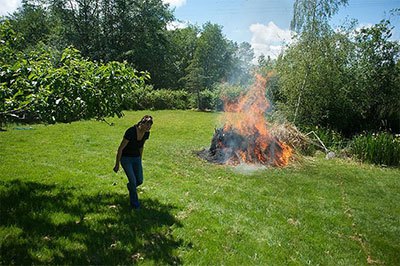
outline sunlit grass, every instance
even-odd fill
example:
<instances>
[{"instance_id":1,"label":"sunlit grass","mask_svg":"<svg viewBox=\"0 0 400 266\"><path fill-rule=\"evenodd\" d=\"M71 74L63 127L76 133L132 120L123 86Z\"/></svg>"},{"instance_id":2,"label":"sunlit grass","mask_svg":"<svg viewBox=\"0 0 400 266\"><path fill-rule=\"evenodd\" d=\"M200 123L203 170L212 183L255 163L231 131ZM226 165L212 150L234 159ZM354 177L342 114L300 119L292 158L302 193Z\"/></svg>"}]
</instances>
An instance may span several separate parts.
<instances>
[{"instance_id":1,"label":"sunlit grass","mask_svg":"<svg viewBox=\"0 0 400 266\"><path fill-rule=\"evenodd\" d=\"M209 146L214 129L219 123L219 114L188 111L149 111L145 112L126 112L126 117L110 119L115 125L111 126L101 122L91 121L52 125L34 125L29 127L9 126L8 130L0 133L0 264L188 264L227 265L254 264L270 265L283 264L361 265L371 264L400 265L400 219L400 170L359 164L340 160L325 160L323 156L305 159L302 163L279 169L266 169L249 173L244 169L210 164L198 158L193 152ZM130 212L124 173L112 173L116 150L126 129L147 113L152 114L155 123L144 151L144 183L138 193L144 207L139 212Z\"/></svg>"}]
</instances>

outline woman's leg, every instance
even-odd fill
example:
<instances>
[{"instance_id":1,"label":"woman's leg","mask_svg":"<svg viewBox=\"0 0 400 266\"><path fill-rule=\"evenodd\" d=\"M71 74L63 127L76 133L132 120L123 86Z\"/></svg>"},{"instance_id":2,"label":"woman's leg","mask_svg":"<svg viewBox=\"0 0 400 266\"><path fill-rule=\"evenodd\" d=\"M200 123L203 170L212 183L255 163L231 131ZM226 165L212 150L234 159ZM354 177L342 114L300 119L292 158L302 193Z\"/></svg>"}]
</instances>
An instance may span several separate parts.
<instances>
[{"instance_id":1,"label":"woman's leg","mask_svg":"<svg viewBox=\"0 0 400 266\"><path fill-rule=\"evenodd\" d=\"M130 199L130 203L131 207L135 208L139 208L140 206L136 189L137 184L134 169L134 157L123 157L125 156L121 157L121 164L126 174L128 179L128 183L127 185L129 192Z\"/></svg>"},{"instance_id":2,"label":"woman's leg","mask_svg":"<svg viewBox=\"0 0 400 266\"><path fill-rule=\"evenodd\" d=\"M141 157L134 157L133 164L133 168L134 174L136 178L136 187L140 186L143 182L143 174L142 161Z\"/></svg>"}]
</instances>

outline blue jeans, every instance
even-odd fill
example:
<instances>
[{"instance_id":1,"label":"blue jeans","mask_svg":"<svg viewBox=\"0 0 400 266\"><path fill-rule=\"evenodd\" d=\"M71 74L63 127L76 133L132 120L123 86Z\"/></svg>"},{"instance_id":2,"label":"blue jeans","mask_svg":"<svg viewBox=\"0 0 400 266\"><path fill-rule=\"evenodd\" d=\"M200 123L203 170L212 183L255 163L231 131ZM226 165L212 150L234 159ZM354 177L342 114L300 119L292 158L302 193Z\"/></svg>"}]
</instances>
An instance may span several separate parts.
<instances>
[{"instance_id":1,"label":"blue jeans","mask_svg":"<svg viewBox=\"0 0 400 266\"><path fill-rule=\"evenodd\" d=\"M128 180L127 186L129 191L130 203L131 207L135 208L139 208L140 204L138 199L137 190L136 188L143 183L143 177L142 162L141 157L134 157L122 156L121 159L121 164L127 176Z\"/></svg>"}]
</instances>

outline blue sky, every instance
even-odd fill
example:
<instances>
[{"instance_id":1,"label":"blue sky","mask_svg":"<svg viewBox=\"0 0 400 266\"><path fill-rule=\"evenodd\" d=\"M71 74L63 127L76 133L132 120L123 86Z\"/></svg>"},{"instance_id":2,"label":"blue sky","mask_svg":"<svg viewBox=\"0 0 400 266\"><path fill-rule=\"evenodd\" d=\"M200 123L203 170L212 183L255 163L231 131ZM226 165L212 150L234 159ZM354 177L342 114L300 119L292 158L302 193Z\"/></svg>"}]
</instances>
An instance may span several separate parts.
<instances>
[{"instance_id":1,"label":"blue sky","mask_svg":"<svg viewBox=\"0 0 400 266\"><path fill-rule=\"evenodd\" d=\"M289 26L293 13L292 9L294 0L162 0L175 9L175 17L184 24L187 23L196 24L200 26L208 21L219 24L223 27L223 32L227 38L237 42L249 42L255 50L257 56L262 53L274 57L278 55L283 44L290 40L290 35ZM400 0L349 0L348 6L342 7L338 14L332 19L332 25L339 25L343 23L346 18L353 18L358 20L360 26L366 26L374 24L385 18L389 18L389 10L396 8L400 8ZM0 0L0 15L4 15L15 10L20 4L20 0ZM393 24L395 26L393 39L400 40L400 17L390 17Z\"/></svg>"}]
</instances>

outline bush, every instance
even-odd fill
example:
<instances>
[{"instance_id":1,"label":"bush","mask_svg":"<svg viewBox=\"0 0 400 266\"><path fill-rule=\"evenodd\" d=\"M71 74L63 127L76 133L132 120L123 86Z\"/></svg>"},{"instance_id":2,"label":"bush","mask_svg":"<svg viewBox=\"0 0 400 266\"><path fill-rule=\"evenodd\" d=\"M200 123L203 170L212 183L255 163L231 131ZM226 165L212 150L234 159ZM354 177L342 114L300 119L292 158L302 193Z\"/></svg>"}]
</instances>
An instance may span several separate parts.
<instances>
[{"instance_id":1,"label":"bush","mask_svg":"<svg viewBox=\"0 0 400 266\"><path fill-rule=\"evenodd\" d=\"M200 92L200 110L214 110L216 106L216 102L218 99L218 93L212 91L208 89L206 89Z\"/></svg>"},{"instance_id":2,"label":"bush","mask_svg":"<svg viewBox=\"0 0 400 266\"><path fill-rule=\"evenodd\" d=\"M124 110L140 110L149 109L151 108L147 107L151 105L150 95L154 88L150 85L145 85L131 91L124 95L122 105Z\"/></svg>"},{"instance_id":3,"label":"bush","mask_svg":"<svg viewBox=\"0 0 400 266\"><path fill-rule=\"evenodd\" d=\"M224 103L228 101L228 102L232 102L239 98L242 93L246 92L246 91L243 87L235 85L231 85L227 83L221 83L216 86L215 90L216 94L215 101L215 109L219 111L223 111L224 109Z\"/></svg>"},{"instance_id":4,"label":"bush","mask_svg":"<svg viewBox=\"0 0 400 266\"><path fill-rule=\"evenodd\" d=\"M165 89L156 90L152 91L149 95L149 104L148 108L153 109L161 110L168 109L187 109L189 104L189 94L182 90L173 90L175 91Z\"/></svg>"},{"instance_id":5,"label":"bush","mask_svg":"<svg viewBox=\"0 0 400 266\"><path fill-rule=\"evenodd\" d=\"M32 51L28 54L18 53L15 62L11 63L3 62L0 66L0 88L1 96L0 119L2 123L13 121L24 122L44 122L48 123L63 122L69 122L92 118L101 119L108 116L122 116L122 100L127 93L143 86L145 79L149 78L146 73L138 73L125 63L111 62L106 64L89 61L83 58L78 50L67 47L56 61L48 50Z\"/></svg>"},{"instance_id":6,"label":"bush","mask_svg":"<svg viewBox=\"0 0 400 266\"><path fill-rule=\"evenodd\" d=\"M373 134L359 135L353 138L350 148L351 153L356 157L362 161L380 165L395 166L400 166L400 138L388 133L380 133L378 134Z\"/></svg>"},{"instance_id":7,"label":"bush","mask_svg":"<svg viewBox=\"0 0 400 266\"><path fill-rule=\"evenodd\" d=\"M126 109L133 110L156 109L156 110L173 109L188 109L190 106L190 97L189 93L183 90L172 90L164 89L154 90L151 85L147 85L136 89L125 95L123 102L123 107Z\"/></svg>"}]
</instances>

